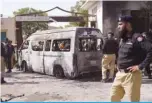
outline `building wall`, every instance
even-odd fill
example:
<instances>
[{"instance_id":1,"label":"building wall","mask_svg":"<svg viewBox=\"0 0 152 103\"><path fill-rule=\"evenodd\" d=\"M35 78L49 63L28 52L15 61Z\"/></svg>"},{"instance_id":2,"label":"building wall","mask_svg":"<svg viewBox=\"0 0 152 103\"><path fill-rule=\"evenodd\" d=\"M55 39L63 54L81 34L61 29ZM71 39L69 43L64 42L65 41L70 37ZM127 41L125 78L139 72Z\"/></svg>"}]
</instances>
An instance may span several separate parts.
<instances>
[{"instance_id":1,"label":"building wall","mask_svg":"<svg viewBox=\"0 0 152 103\"><path fill-rule=\"evenodd\" d=\"M135 10L139 10L144 7L145 7L145 1L90 1L92 5L91 4L90 6L88 1L88 6L86 6L88 10L89 15L90 14L94 14L92 12L93 8L97 7L97 11L95 15L97 15L96 18L96 27L100 29L103 34L105 35L109 32L115 32L113 33L118 34L117 31L117 23L118 17L122 15L123 14L132 15L130 14L131 12L129 11ZM139 26L140 25L144 25L146 28L146 25L140 22ZM91 21L91 17L89 17L89 21ZM89 23L89 27L91 27L90 22ZM137 21L139 20L135 20L135 22ZM141 20L144 22L146 21Z\"/></svg>"},{"instance_id":2,"label":"building wall","mask_svg":"<svg viewBox=\"0 0 152 103\"><path fill-rule=\"evenodd\" d=\"M103 1L103 31L105 36L109 31L115 32L113 33L118 34L117 31L117 22L118 18L122 13L123 10L139 10L143 7L145 6L143 1ZM125 14L130 15L129 12L125 12Z\"/></svg>"},{"instance_id":3,"label":"building wall","mask_svg":"<svg viewBox=\"0 0 152 103\"><path fill-rule=\"evenodd\" d=\"M99 1L98 4L97 9L98 7L97 12L97 26L101 31L103 34L103 2Z\"/></svg>"},{"instance_id":4,"label":"building wall","mask_svg":"<svg viewBox=\"0 0 152 103\"><path fill-rule=\"evenodd\" d=\"M92 1L93 2L94 2L90 7L88 10L88 13L91 14L96 15L96 17L89 17L89 19L88 26L91 27L91 22L89 21L96 21L96 28L100 29L101 32L103 32L103 5L101 4L104 4L100 1L94 1L96 2ZM94 9L96 8L96 12L92 12L93 10Z\"/></svg>"},{"instance_id":5,"label":"building wall","mask_svg":"<svg viewBox=\"0 0 152 103\"><path fill-rule=\"evenodd\" d=\"M91 6L88 11L88 14L91 14L96 15L98 13L94 13L91 11L95 8L97 8L97 2L94 2ZM90 28L91 26L91 21L95 21L96 18L95 17L91 17L91 16L87 19L89 20L88 25ZM96 24L96 26L97 26L97 25Z\"/></svg>"},{"instance_id":6,"label":"building wall","mask_svg":"<svg viewBox=\"0 0 152 103\"><path fill-rule=\"evenodd\" d=\"M16 36L15 29L16 31L15 27L16 29L15 24L15 18L1 18L1 32L6 32L6 36L10 41L11 39L13 43L16 43Z\"/></svg>"}]
</instances>

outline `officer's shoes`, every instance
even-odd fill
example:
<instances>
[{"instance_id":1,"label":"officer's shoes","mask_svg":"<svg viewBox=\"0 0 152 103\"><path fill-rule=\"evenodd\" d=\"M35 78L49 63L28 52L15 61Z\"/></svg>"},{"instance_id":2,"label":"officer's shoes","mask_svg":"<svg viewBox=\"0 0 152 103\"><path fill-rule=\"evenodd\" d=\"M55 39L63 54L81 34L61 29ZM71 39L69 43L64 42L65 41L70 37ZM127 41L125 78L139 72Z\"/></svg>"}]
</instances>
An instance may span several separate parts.
<instances>
[{"instance_id":1,"label":"officer's shoes","mask_svg":"<svg viewBox=\"0 0 152 103\"><path fill-rule=\"evenodd\" d=\"M104 83L107 83L107 79L102 79L103 84Z\"/></svg>"},{"instance_id":2,"label":"officer's shoes","mask_svg":"<svg viewBox=\"0 0 152 103\"><path fill-rule=\"evenodd\" d=\"M11 73L13 71L8 71L5 73Z\"/></svg>"},{"instance_id":3,"label":"officer's shoes","mask_svg":"<svg viewBox=\"0 0 152 103\"><path fill-rule=\"evenodd\" d=\"M113 79L111 78L107 80L109 81L107 82L113 82Z\"/></svg>"}]
</instances>

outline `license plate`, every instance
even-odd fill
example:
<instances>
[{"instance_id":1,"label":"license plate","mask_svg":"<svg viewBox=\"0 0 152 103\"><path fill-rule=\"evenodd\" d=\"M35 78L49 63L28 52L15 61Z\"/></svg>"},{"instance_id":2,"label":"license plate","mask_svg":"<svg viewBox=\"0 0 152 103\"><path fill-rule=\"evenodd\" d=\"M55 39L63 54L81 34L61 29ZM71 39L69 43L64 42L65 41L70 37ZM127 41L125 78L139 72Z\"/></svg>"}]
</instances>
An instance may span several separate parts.
<instances>
[{"instance_id":1,"label":"license plate","mask_svg":"<svg viewBox=\"0 0 152 103\"><path fill-rule=\"evenodd\" d=\"M96 61L90 61L91 65L96 65L97 64Z\"/></svg>"}]
</instances>

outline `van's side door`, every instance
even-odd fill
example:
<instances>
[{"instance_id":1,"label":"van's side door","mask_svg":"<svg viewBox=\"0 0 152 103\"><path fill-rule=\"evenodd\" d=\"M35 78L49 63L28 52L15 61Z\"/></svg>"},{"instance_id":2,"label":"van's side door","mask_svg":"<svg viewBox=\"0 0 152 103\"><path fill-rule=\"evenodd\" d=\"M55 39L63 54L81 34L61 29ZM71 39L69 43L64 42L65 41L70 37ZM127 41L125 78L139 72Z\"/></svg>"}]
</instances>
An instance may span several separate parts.
<instances>
[{"instance_id":1,"label":"van's side door","mask_svg":"<svg viewBox=\"0 0 152 103\"><path fill-rule=\"evenodd\" d=\"M45 73L46 74L51 75L52 74L51 71L53 63L52 65L52 59L51 54L53 54L49 51L51 51L51 42L53 41L49 40L46 40L45 44L44 53L44 69L43 69Z\"/></svg>"},{"instance_id":2,"label":"van's side door","mask_svg":"<svg viewBox=\"0 0 152 103\"><path fill-rule=\"evenodd\" d=\"M35 40L37 41L32 41L31 44L30 58L32 66L32 69L37 72L43 73L42 67L43 59L43 55L44 41L42 40Z\"/></svg>"}]
</instances>

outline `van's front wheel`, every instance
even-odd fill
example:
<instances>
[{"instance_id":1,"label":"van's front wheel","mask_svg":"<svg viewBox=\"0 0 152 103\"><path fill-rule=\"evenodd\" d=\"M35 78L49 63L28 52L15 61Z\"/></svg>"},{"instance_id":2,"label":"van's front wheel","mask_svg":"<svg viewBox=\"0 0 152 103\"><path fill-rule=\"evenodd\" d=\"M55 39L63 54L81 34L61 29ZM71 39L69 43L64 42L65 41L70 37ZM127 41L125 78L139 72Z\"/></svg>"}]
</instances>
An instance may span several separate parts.
<instances>
[{"instance_id":1,"label":"van's front wheel","mask_svg":"<svg viewBox=\"0 0 152 103\"><path fill-rule=\"evenodd\" d=\"M70 80L72 80L76 79L77 76L74 76L72 73L71 77L68 73L65 73L65 77Z\"/></svg>"},{"instance_id":2,"label":"van's front wheel","mask_svg":"<svg viewBox=\"0 0 152 103\"><path fill-rule=\"evenodd\" d=\"M54 69L54 76L57 78L63 78L64 77L64 73L62 68L59 66L55 66Z\"/></svg>"}]
</instances>

